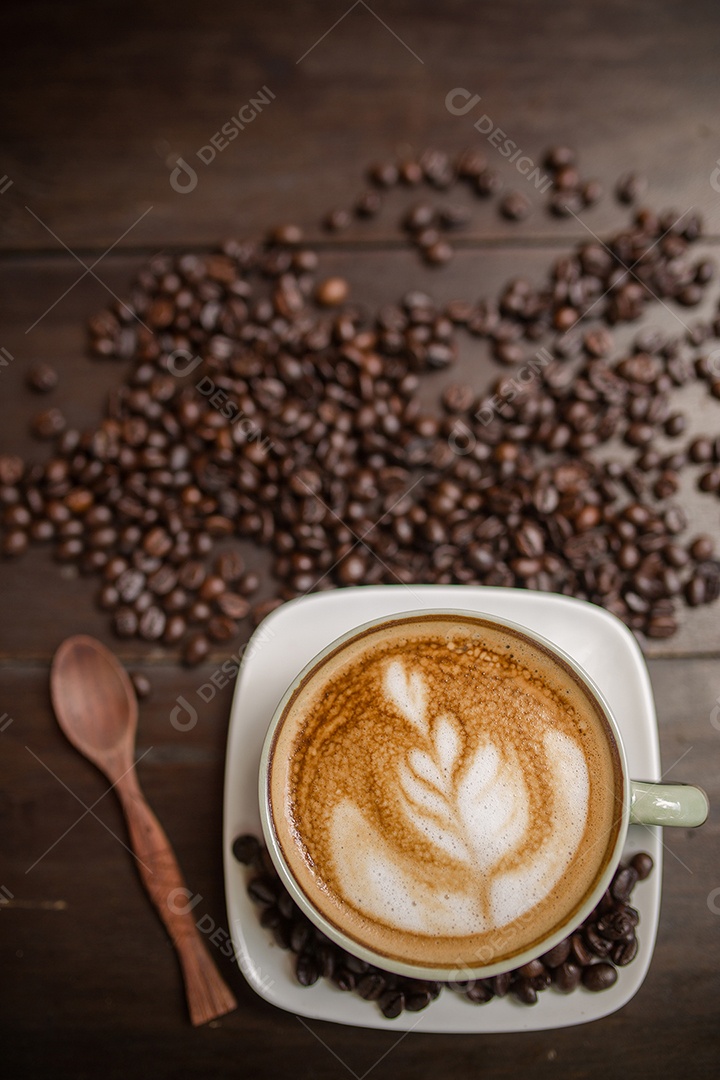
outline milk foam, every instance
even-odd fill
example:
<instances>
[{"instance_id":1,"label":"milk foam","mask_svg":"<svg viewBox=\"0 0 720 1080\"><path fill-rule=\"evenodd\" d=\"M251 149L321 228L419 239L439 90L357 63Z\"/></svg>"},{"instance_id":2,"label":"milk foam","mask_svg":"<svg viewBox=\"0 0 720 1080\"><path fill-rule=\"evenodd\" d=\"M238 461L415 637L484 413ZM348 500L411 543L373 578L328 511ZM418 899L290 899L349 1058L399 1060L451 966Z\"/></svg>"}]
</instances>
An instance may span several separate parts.
<instances>
[{"instance_id":1,"label":"milk foam","mask_svg":"<svg viewBox=\"0 0 720 1080\"><path fill-rule=\"evenodd\" d=\"M599 718L567 675L560 677L541 653L508 645L508 634L482 630L470 618L466 629L441 618L408 633L406 628L330 660L323 680L303 686L294 703L297 724L281 731L275 752L287 766L274 781L274 799L288 808L278 819L278 838L297 879L330 921L387 956L414 960L421 952L433 966L456 965L461 940L486 957L506 949L509 956L542 937L581 901L601 865L614 827L614 763Z\"/></svg>"},{"instance_id":2,"label":"milk foam","mask_svg":"<svg viewBox=\"0 0 720 1080\"><path fill-rule=\"evenodd\" d=\"M409 826L425 834L431 843L450 857L466 864L471 875L466 890L453 891L398 854L355 804L346 798L332 812L330 851L342 893L361 913L391 926L428 935L460 936L506 926L548 897L567 869L583 837L588 811L589 777L583 753L566 734L548 730L543 737L546 759L556 793L553 828L529 864L513 869L501 869L504 858L524 845L529 827L528 791L517 760L506 760L492 743L482 744L460 776L453 780L451 766L455 759L458 737L445 717L436 724L441 736L436 745L436 756L415 749L409 756L409 766L401 765L399 779Z\"/></svg>"}]
</instances>

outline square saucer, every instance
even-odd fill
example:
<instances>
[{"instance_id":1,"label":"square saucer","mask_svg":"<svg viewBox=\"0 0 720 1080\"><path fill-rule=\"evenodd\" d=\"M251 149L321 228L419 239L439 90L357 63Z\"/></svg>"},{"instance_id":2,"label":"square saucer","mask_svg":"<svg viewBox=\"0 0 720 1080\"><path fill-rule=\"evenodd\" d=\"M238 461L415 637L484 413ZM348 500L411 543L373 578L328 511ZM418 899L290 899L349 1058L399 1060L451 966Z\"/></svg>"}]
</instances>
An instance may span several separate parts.
<instances>
[{"instance_id":1,"label":"square saucer","mask_svg":"<svg viewBox=\"0 0 720 1080\"><path fill-rule=\"evenodd\" d=\"M581 988L565 997L548 987L531 1008L506 997L478 1006L447 990L420 1014L404 1013L394 1020L384 1019L377 1006L322 980L309 989L299 986L293 973L293 954L280 949L269 932L260 925L257 908L246 894L247 870L232 857L233 839L244 832L262 836L257 795L260 754L270 720L289 683L316 654L342 634L373 619L419 609L459 609L506 618L542 635L568 653L590 675L606 698L621 730L631 778L652 781L660 780L660 756L657 724L648 671L636 639L616 617L596 606L574 598L526 590L467 586L359 586L309 595L290 602L273 611L256 630L247 647L234 692L228 736L225 775L223 848L227 907L231 935L240 968L253 989L267 1001L299 1016L362 1027L441 1033L513 1032L559 1028L598 1019L623 1007L641 987L651 961L658 926L661 894L662 855L660 829L631 825L626 840L626 857L639 850L649 851L656 865L650 877L636 886L632 899L640 914L639 954L628 967L619 969L616 985L597 994Z\"/></svg>"}]
</instances>

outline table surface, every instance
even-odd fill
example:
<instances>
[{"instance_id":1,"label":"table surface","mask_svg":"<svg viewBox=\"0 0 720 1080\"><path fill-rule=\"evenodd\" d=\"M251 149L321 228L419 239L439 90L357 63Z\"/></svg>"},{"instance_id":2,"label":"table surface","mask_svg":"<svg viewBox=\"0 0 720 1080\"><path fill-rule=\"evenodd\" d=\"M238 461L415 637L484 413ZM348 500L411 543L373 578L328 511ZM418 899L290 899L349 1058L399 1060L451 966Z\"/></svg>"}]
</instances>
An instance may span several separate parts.
<instances>
[{"instance_id":1,"label":"table surface","mask_svg":"<svg viewBox=\"0 0 720 1080\"><path fill-rule=\"evenodd\" d=\"M411 287L431 288L440 299L488 294L513 273L539 277L556 253L587 235L577 221L551 221L538 211L522 226L504 223L482 204L453 264L441 274L424 268L398 244L394 211L334 241L316 226L327 207L347 204L361 191L367 162L434 146L454 151L473 143L473 119L485 113L532 156L554 141L580 148L584 172L610 184L626 168L649 175L653 206L700 209L706 219L708 251L720 240L720 197L711 181L720 153L717 100L719 10L714 0L660 0L477 4L466 2L263 4L147 3L54 5L29 1L6 14L0 194L0 348L0 448L40 460L48 451L27 433L38 402L23 385L29 364L51 359L62 376L53 398L75 426L92 426L123 367L86 358L84 322L115 294L123 296L147 255L163 250L206 250L227 236L255 236L277 221L294 220L323 241L322 265L349 278L355 297L373 306ZM258 999L228 957L215 956L239 1003L237 1011L198 1031L187 1022L177 962L130 862L120 810L101 776L64 742L49 707L48 672L52 652L66 635L86 631L111 644L130 668L150 674L154 694L140 707L140 781L173 842L188 882L202 898L203 925L226 928L220 842L224 750L232 688L218 690L191 731L179 732L168 721L179 694L191 697L225 657L218 651L199 670L182 670L173 651L112 641L105 616L94 608L95 583L62 570L40 549L0 568L0 808L0 940L4 1074L10 1077L278 1077L299 1071L313 1077L521 1075L590 1077L659 1071L691 1078L717 1075L719 1055L720 889L717 809L699 832L666 831L663 907L656 951L646 983L624 1010L588 1026L511 1036L407 1035L301 1022ZM720 731L718 725L720 626L717 606L683 613L679 635L648 650L666 778L700 783L720 805ZM264 86L271 102L206 166L196 152ZM693 530L717 533L717 501L687 496ZM172 189L168 177L178 155L195 163L197 185L184 195ZM458 86L481 96L476 113L450 115L445 95ZM618 223L618 208L608 198L587 219L601 235ZM701 430L718 430L711 403L690 406ZM680 313L657 309L653 322L677 332ZM480 346L472 361L480 386L491 368Z\"/></svg>"}]
</instances>

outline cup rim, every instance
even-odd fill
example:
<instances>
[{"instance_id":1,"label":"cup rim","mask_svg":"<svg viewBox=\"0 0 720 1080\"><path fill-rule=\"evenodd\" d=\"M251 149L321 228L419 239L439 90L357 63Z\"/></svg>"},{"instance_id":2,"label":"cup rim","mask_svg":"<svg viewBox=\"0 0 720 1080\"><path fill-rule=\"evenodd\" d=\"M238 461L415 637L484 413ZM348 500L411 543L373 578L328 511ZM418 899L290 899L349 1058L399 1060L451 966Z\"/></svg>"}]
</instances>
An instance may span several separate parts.
<instances>
[{"instance_id":1,"label":"cup rim","mask_svg":"<svg viewBox=\"0 0 720 1080\"><path fill-rule=\"evenodd\" d=\"M376 617L354 627L335 638L311 658L291 681L274 710L263 743L259 765L258 790L261 825L268 852L282 883L303 912L329 939L352 955L382 969L402 976L446 982L456 982L489 977L517 968L551 950L582 924L608 888L619 863L626 840L630 817L631 782L624 745L617 721L604 695L591 676L561 647L539 633L515 621L486 612L469 609L443 607L439 608L420 608ZM295 878L285 859L273 822L269 782L271 754L286 708L298 688L323 660L353 638L376 627L419 618L425 616L458 616L478 622L487 622L517 633L542 647L570 668L582 686L597 702L612 734L619 759L623 790L620 824L613 849L594 887L571 917L544 939L541 946L535 945L512 957L489 964L459 963L456 969L410 964L378 953L346 934L317 910Z\"/></svg>"}]
</instances>

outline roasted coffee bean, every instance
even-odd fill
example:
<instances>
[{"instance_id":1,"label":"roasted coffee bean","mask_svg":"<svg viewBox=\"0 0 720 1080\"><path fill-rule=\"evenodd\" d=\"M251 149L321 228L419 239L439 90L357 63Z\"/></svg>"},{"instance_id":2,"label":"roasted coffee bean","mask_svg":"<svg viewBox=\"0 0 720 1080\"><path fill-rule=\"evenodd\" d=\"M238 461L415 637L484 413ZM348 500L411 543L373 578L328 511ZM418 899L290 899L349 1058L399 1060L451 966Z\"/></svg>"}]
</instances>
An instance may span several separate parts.
<instances>
[{"instance_id":1,"label":"roasted coffee bean","mask_svg":"<svg viewBox=\"0 0 720 1080\"><path fill-rule=\"evenodd\" d=\"M510 987L512 980L512 974L509 972L494 975L490 980L490 984L492 988L494 995L498 997L502 997L506 996Z\"/></svg>"},{"instance_id":2,"label":"roasted coffee bean","mask_svg":"<svg viewBox=\"0 0 720 1080\"><path fill-rule=\"evenodd\" d=\"M634 866L630 865L618 869L614 876L610 887L610 891L614 899L620 902L625 902L629 897L633 889L639 878L638 870Z\"/></svg>"},{"instance_id":3,"label":"roasted coffee bean","mask_svg":"<svg viewBox=\"0 0 720 1080\"><path fill-rule=\"evenodd\" d=\"M645 880L649 875L653 868L654 864L652 858L649 854L642 852L638 852L632 857L630 865L634 868L638 876L638 880Z\"/></svg>"},{"instance_id":4,"label":"roasted coffee bean","mask_svg":"<svg viewBox=\"0 0 720 1080\"><path fill-rule=\"evenodd\" d=\"M574 165L576 161L576 153L572 148L561 145L550 147L544 154L543 159L544 166L552 171L556 171Z\"/></svg>"},{"instance_id":5,"label":"roasted coffee bean","mask_svg":"<svg viewBox=\"0 0 720 1080\"><path fill-rule=\"evenodd\" d=\"M232 620L240 620L246 617L250 611L250 605L247 599L239 594L228 591L224 591L215 597L215 603L225 617Z\"/></svg>"},{"instance_id":6,"label":"roasted coffee bean","mask_svg":"<svg viewBox=\"0 0 720 1080\"><path fill-rule=\"evenodd\" d=\"M386 188L390 188L399 182L399 169L391 162L382 162L370 166L368 170L368 178L379 187Z\"/></svg>"},{"instance_id":7,"label":"roasted coffee bean","mask_svg":"<svg viewBox=\"0 0 720 1080\"><path fill-rule=\"evenodd\" d=\"M297 980L301 986L309 987L315 984L321 976L321 970L316 956L309 952L305 952L298 955L295 968Z\"/></svg>"},{"instance_id":8,"label":"roasted coffee bean","mask_svg":"<svg viewBox=\"0 0 720 1080\"><path fill-rule=\"evenodd\" d=\"M119 596L122 601L127 604L133 603L139 596L145 587L146 581L145 575L141 571L129 568L121 573L114 583Z\"/></svg>"},{"instance_id":9,"label":"roasted coffee bean","mask_svg":"<svg viewBox=\"0 0 720 1080\"><path fill-rule=\"evenodd\" d=\"M248 834L243 834L233 840L232 850L234 857L243 864L249 866L257 863L262 846L259 840L254 835Z\"/></svg>"},{"instance_id":10,"label":"roasted coffee bean","mask_svg":"<svg viewBox=\"0 0 720 1080\"><path fill-rule=\"evenodd\" d=\"M616 184L615 193L618 200L623 203L630 204L636 202L643 197L647 189L647 181L637 173L633 172L628 172L621 177Z\"/></svg>"},{"instance_id":11,"label":"roasted coffee bean","mask_svg":"<svg viewBox=\"0 0 720 1080\"><path fill-rule=\"evenodd\" d=\"M358 980L357 976L343 965L335 967L332 976L332 981L337 988L344 992L350 992L354 990L357 984Z\"/></svg>"},{"instance_id":12,"label":"roasted coffee bean","mask_svg":"<svg viewBox=\"0 0 720 1080\"><path fill-rule=\"evenodd\" d=\"M468 984L464 992L464 996L470 1001L475 1004L485 1004L493 999L495 995L489 980L476 980Z\"/></svg>"},{"instance_id":13,"label":"roasted coffee bean","mask_svg":"<svg viewBox=\"0 0 720 1080\"><path fill-rule=\"evenodd\" d=\"M266 850L251 835L236 838L233 850L239 861L265 871L250 878L248 889L252 898L262 906L260 925L271 931L278 944L307 958L308 972L298 979L330 978L338 988L347 992L354 990L367 1001L377 1001L382 1012L389 1018L399 1015L402 1010L419 1011L429 1005L441 993L442 983L405 978L401 980L334 946L301 913L281 884ZM608 889L584 927L584 935L602 918L623 918L631 928L623 938L613 942L590 933L591 939L609 959L598 962L598 954L589 953L583 966L570 959L571 939L566 939L542 958L529 962L520 969L487 979L451 983L450 987L472 1002L480 1004L510 993L520 1003L535 1004L538 994L552 984L562 992L569 993L582 982L590 989L601 989L612 984L616 977L614 965L621 966L631 962L638 949L634 931L639 916L633 908L616 902ZM649 873L652 860L644 852L632 857Z\"/></svg>"},{"instance_id":14,"label":"roasted coffee bean","mask_svg":"<svg viewBox=\"0 0 720 1080\"><path fill-rule=\"evenodd\" d=\"M597 933L611 942L625 939L632 936L636 922L633 914L622 906L616 910L611 910L603 914L597 921Z\"/></svg>"},{"instance_id":15,"label":"roasted coffee bean","mask_svg":"<svg viewBox=\"0 0 720 1080\"><path fill-rule=\"evenodd\" d=\"M366 1000L375 1001L379 999L385 992L387 987L387 978L380 971L371 971L361 976L357 983L356 988L359 995Z\"/></svg>"},{"instance_id":16,"label":"roasted coffee bean","mask_svg":"<svg viewBox=\"0 0 720 1080\"><path fill-rule=\"evenodd\" d=\"M447 386L443 392L442 397L442 403L446 411L452 414L465 412L471 408L475 400L476 396L474 388L468 384L453 383Z\"/></svg>"},{"instance_id":17,"label":"roasted coffee bean","mask_svg":"<svg viewBox=\"0 0 720 1080\"><path fill-rule=\"evenodd\" d=\"M355 204L355 212L357 216L367 218L375 216L380 210L382 206L382 198L377 191L367 191L360 196Z\"/></svg>"},{"instance_id":18,"label":"roasted coffee bean","mask_svg":"<svg viewBox=\"0 0 720 1080\"><path fill-rule=\"evenodd\" d=\"M405 991L405 998L404 1007L407 1012L420 1012L429 1006L433 999L431 991L427 989L417 988L410 986Z\"/></svg>"},{"instance_id":19,"label":"roasted coffee bean","mask_svg":"<svg viewBox=\"0 0 720 1080\"><path fill-rule=\"evenodd\" d=\"M688 524L681 506L648 510L681 490L688 460L703 464L701 488L715 494L720 448L708 437L664 455L657 441L682 435L684 419L674 406L673 389L697 378L720 393L710 344L720 319L700 321L678 340L642 329L618 362L608 325L639 317L653 297L694 304L715 272L707 259L694 263L687 252L703 226L697 216L641 210L606 243L583 242L555 261L545 282L510 281L495 298L443 304L418 290L372 317L354 304L334 315L332 303L347 303L345 278L316 278L319 260L295 225L279 226L257 245L229 240L217 254L156 257L139 275L132 302L156 334L149 340L118 308L94 317L90 326L92 352L125 359L129 370L96 430L63 432L46 467L0 458L0 506L21 516L3 519L2 550L21 554L29 540L55 539L55 556L93 574L114 567L99 598L106 610L133 609L118 620L123 632L140 636L166 620L160 639L202 659L212 638L232 633L248 607L221 594L247 599L260 585L255 572L221 571L213 548L232 534L268 550L273 593L252 608L255 623L285 599L334 585L426 581L532 587L580 595L605 604L644 637L663 638L675 633L679 603L711 603L720 589L720 574L700 569L701 558L673 540ZM477 149L453 161L432 148L416 160L378 164L368 174L376 189L423 182L441 189L463 178L482 195L498 193L501 178ZM450 366L457 356L456 325L487 339L497 359L516 368L492 389L454 383L441 397L445 421L420 390L422 374ZM466 208L424 199L401 217L421 257L441 262L452 253L441 231L466 223ZM568 147L550 153L553 206L576 213L596 196ZM616 437L639 447L638 461L615 473L588 459L596 447L603 455ZM172 373L172 349L203 358L201 370L184 382ZM546 475L546 455L580 472L569 487ZM355 204L360 214L376 212L381 195L373 189ZM648 568L645 559L671 548L664 565ZM639 512L621 515L625 487ZM332 214L331 227L350 224L350 212ZM365 534L379 561L353 542ZM402 475L388 487L375 480L393 470ZM492 535L479 532L488 519L500 525ZM627 197L637 198L639 184L624 182ZM544 354L536 345L555 330ZM454 430L462 416L463 442Z\"/></svg>"},{"instance_id":20,"label":"roasted coffee bean","mask_svg":"<svg viewBox=\"0 0 720 1080\"><path fill-rule=\"evenodd\" d=\"M141 637L148 641L155 641L161 638L165 629L166 623L166 616L162 609L153 605L147 608L142 615L139 622L139 632Z\"/></svg>"},{"instance_id":21,"label":"roasted coffee bean","mask_svg":"<svg viewBox=\"0 0 720 1080\"><path fill-rule=\"evenodd\" d=\"M138 672L133 672L131 675L131 680L137 696L140 700L144 700L150 696L152 692L152 685L149 679L145 674Z\"/></svg>"},{"instance_id":22,"label":"roasted coffee bean","mask_svg":"<svg viewBox=\"0 0 720 1080\"><path fill-rule=\"evenodd\" d=\"M25 468L23 461L19 456L10 454L4 454L0 456L0 483L9 487L18 484L22 478Z\"/></svg>"},{"instance_id":23,"label":"roasted coffee bean","mask_svg":"<svg viewBox=\"0 0 720 1080\"><path fill-rule=\"evenodd\" d=\"M597 957L604 958L609 955L611 948L611 942L600 934L597 927L593 922L585 926L583 931L585 942L593 954Z\"/></svg>"},{"instance_id":24,"label":"roasted coffee bean","mask_svg":"<svg viewBox=\"0 0 720 1080\"><path fill-rule=\"evenodd\" d=\"M621 967L631 963L637 954L638 950L638 942L634 934L631 938L623 939L613 944L610 957L616 966Z\"/></svg>"},{"instance_id":25,"label":"roasted coffee bean","mask_svg":"<svg viewBox=\"0 0 720 1080\"><path fill-rule=\"evenodd\" d=\"M329 277L320 282L317 287L315 293L315 298L318 304L324 307L334 307L343 304L346 300L349 294L349 286L347 281L340 277Z\"/></svg>"},{"instance_id":26,"label":"roasted coffee bean","mask_svg":"<svg viewBox=\"0 0 720 1080\"><path fill-rule=\"evenodd\" d=\"M388 989L378 999L378 1004L383 1015L388 1019L395 1019L401 1014L405 1007L405 997L402 991L398 989Z\"/></svg>"},{"instance_id":27,"label":"roasted coffee bean","mask_svg":"<svg viewBox=\"0 0 720 1080\"><path fill-rule=\"evenodd\" d=\"M2 553L4 556L11 557L23 554L27 549L29 541L28 534L22 530L18 529L11 529L4 532L2 539Z\"/></svg>"},{"instance_id":28,"label":"roasted coffee bean","mask_svg":"<svg viewBox=\"0 0 720 1080\"><path fill-rule=\"evenodd\" d=\"M291 924L290 933L290 950L298 954L302 954L308 947L311 942L312 936L312 930L310 925L306 920L299 918ZM318 964L318 979L320 976L320 970Z\"/></svg>"},{"instance_id":29,"label":"roasted coffee bean","mask_svg":"<svg viewBox=\"0 0 720 1080\"><path fill-rule=\"evenodd\" d=\"M137 633L138 627L138 620L137 615L133 609L128 607L121 607L115 612L114 621L114 629L118 637L125 638L133 637Z\"/></svg>"},{"instance_id":30,"label":"roasted coffee bean","mask_svg":"<svg viewBox=\"0 0 720 1080\"><path fill-rule=\"evenodd\" d=\"M554 986L562 993L569 993L575 990L580 984L583 968L576 963L568 960L562 963L554 969L552 977Z\"/></svg>"},{"instance_id":31,"label":"roasted coffee bean","mask_svg":"<svg viewBox=\"0 0 720 1080\"><path fill-rule=\"evenodd\" d=\"M585 988L591 991L596 992L610 988L617 980L617 972L615 968L611 963L602 961L584 968L582 974L582 983Z\"/></svg>"},{"instance_id":32,"label":"roasted coffee bean","mask_svg":"<svg viewBox=\"0 0 720 1080\"><path fill-rule=\"evenodd\" d=\"M54 389L58 383L58 375L56 369L49 364L44 362L39 362L32 365L27 376L27 384L33 390L40 393L45 393Z\"/></svg>"},{"instance_id":33,"label":"roasted coffee bean","mask_svg":"<svg viewBox=\"0 0 720 1080\"><path fill-rule=\"evenodd\" d=\"M67 424L66 420L60 409L54 407L45 410L35 415L31 425L33 434L40 439L53 439L57 436L66 428Z\"/></svg>"},{"instance_id":34,"label":"roasted coffee bean","mask_svg":"<svg viewBox=\"0 0 720 1080\"><path fill-rule=\"evenodd\" d=\"M578 963L582 968L593 961L593 953L588 947L581 933L576 931L571 937L571 959Z\"/></svg>"},{"instance_id":35,"label":"roasted coffee bean","mask_svg":"<svg viewBox=\"0 0 720 1080\"><path fill-rule=\"evenodd\" d=\"M349 211L339 208L329 212L324 219L323 223L325 228L331 232L339 232L348 228L352 221L352 216Z\"/></svg>"},{"instance_id":36,"label":"roasted coffee bean","mask_svg":"<svg viewBox=\"0 0 720 1080\"><path fill-rule=\"evenodd\" d=\"M253 901L257 903L268 904L276 903L280 889L279 881L267 875L258 875L250 880L247 886L247 890L248 894Z\"/></svg>"},{"instance_id":37,"label":"roasted coffee bean","mask_svg":"<svg viewBox=\"0 0 720 1080\"><path fill-rule=\"evenodd\" d=\"M183 652L183 662L190 666L194 666L202 662L208 654L210 649L209 641L205 635L201 633L196 633L187 640Z\"/></svg>"},{"instance_id":38,"label":"roasted coffee bean","mask_svg":"<svg viewBox=\"0 0 720 1080\"><path fill-rule=\"evenodd\" d=\"M518 192L510 192L504 196L499 205L499 209L502 216L511 221L518 221L526 219L531 212L532 206L527 197Z\"/></svg>"},{"instance_id":39,"label":"roasted coffee bean","mask_svg":"<svg viewBox=\"0 0 720 1080\"><path fill-rule=\"evenodd\" d=\"M696 537L690 545L689 552L693 560L701 563L712 558L714 554L715 546L715 542L711 536L705 534Z\"/></svg>"},{"instance_id":40,"label":"roasted coffee bean","mask_svg":"<svg viewBox=\"0 0 720 1080\"><path fill-rule=\"evenodd\" d=\"M511 987L512 994L522 1003L528 1005L532 1005L537 1003L537 992L528 979L520 977L514 980Z\"/></svg>"},{"instance_id":41,"label":"roasted coffee bean","mask_svg":"<svg viewBox=\"0 0 720 1080\"><path fill-rule=\"evenodd\" d=\"M453 255L453 248L444 240L438 239L428 245L423 246L422 251L423 257L428 264L432 265L439 266L449 262Z\"/></svg>"},{"instance_id":42,"label":"roasted coffee bean","mask_svg":"<svg viewBox=\"0 0 720 1080\"><path fill-rule=\"evenodd\" d=\"M516 970L516 973L523 978L530 979L545 974L545 967L543 961L540 959L535 959L525 964Z\"/></svg>"},{"instance_id":43,"label":"roasted coffee bean","mask_svg":"<svg viewBox=\"0 0 720 1080\"><path fill-rule=\"evenodd\" d=\"M570 938L566 938L540 958L543 964L547 968L557 968L567 960L570 954L571 948Z\"/></svg>"}]
</instances>

